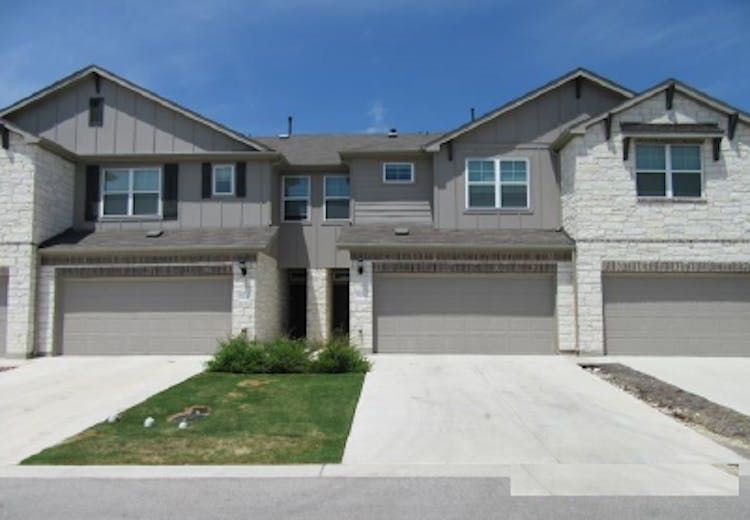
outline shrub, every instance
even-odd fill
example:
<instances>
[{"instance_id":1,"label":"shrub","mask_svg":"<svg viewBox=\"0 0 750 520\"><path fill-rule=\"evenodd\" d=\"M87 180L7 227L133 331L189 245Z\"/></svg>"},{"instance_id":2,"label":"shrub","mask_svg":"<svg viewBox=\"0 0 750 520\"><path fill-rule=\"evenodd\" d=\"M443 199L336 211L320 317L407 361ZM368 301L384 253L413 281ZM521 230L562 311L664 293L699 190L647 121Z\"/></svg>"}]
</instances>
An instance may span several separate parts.
<instances>
[{"instance_id":1,"label":"shrub","mask_svg":"<svg viewBox=\"0 0 750 520\"><path fill-rule=\"evenodd\" d=\"M356 347L352 346L346 336L340 336L334 338L324 345L322 349L317 352L317 357L312 363L312 371L322 373L367 373L371 367L370 363Z\"/></svg>"},{"instance_id":2,"label":"shrub","mask_svg":"<svg viewBox=\"0 0 750 520\"><path fill-rule=\"evenodd\" d=\"M262 348L243 335L237 335L221 342L218 350L212 359L208 362L208 370L216 372L251 373L263 373L267 371L266 356Z\"/></svg>"},{"instance_id":3,"label":"shrub","mask_svg":"<svg viewBox=\"0 0 750 520\"><path fill-rule=\"evenodd\" d=\"M324 344L315 346L314 356L312 347L304 341L283 337L267 343L252 341L243 335L237 335L221 342L218 350L207 366L209 371L251 374L268 373L305 373L309 372L328 373L364 373L370 370L370 364L360 352L350 344L346 336L336 337Z\"/></svg>"},{"instance_id":4,"label":"shrub","mask_svg":"<svg viewBox=\"0 0 750 520\"><path fill-rule=\"evenodd\" d=\"M310 350L307 346L304 341L282 337L264 345L262 347L266 355L266 367L267 373L303 373L308 371L310 366Z\"/></svg>"}]
</instances>

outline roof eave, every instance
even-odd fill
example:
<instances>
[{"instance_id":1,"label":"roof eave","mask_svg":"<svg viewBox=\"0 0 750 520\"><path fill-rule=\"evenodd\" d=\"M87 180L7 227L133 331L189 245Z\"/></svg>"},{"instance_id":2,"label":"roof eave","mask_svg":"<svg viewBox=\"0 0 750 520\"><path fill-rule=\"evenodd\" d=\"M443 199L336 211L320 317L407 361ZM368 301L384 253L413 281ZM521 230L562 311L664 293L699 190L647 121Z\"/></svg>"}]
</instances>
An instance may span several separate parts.
<instances>
[{"instance_id":1,"label":"roof eave","mask_svg":"<svg viewBox=\"0 0 750 520\"><path fill-rule=\"evenodd\" d=\"M178 253L182 254L231 253L260 253L268 251L273 241L271 239L266 245L221 246L178 246L126 248L113 247L101 248L94 247L90 248L80 247L50 246L46 248L39 248L40 255L47 257L58 257L63 256L82 257L113 254L128 256L133 256L149 254L171 254Z\"/></svg>"},{"instance_id":2,"label":"roof eave","mask_svg":"<svg viewBox=\"0 0 750 520\"><path fill-rule=\"evenodd\" d=\"M575 247L574 243L568 244L507 244L487 245L444 243L430 243L426 244L418 243L405 243L401 244L387 243L370 243L366 244L358 243L337 243L337 248L342 249L356 251L393 250L472 250L495 251L513 250L514 251L573 251Z\"/></svg>"}]
</instances>

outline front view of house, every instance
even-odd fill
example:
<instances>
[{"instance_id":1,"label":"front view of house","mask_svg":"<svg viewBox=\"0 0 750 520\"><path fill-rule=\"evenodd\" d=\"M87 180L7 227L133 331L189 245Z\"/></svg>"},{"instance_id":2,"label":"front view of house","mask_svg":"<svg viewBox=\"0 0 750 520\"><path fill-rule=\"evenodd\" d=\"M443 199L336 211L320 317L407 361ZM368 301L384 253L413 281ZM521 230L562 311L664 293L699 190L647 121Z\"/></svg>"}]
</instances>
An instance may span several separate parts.
<instances>
[{"instance_id":1,"label":"front view of house","mask_svg":"<svg viewBox=\"0 0 750 520\"><path fill-rule=\"evenodd\" d=\"M387 353L553 354L557 353L734 356L750 356L750 116L673 79L638 94L586 70L577 69L447 133L297 135L291 130L280 136L252 137L233 131L99 67L91 65L0 111L0 195L0 356L211 353L229 333L266 340L282 334L319 340L342 331L366 352Z\"/></svg>"}]
</instances>

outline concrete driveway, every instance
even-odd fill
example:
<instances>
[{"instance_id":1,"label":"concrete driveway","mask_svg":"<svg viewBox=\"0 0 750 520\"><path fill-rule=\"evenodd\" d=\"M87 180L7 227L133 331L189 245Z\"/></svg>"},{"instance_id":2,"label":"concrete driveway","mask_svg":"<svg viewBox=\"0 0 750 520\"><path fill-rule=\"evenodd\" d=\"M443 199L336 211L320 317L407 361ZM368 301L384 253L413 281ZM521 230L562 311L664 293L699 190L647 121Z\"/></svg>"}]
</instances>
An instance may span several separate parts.
<instances>
[{"instance_id":1,"label":"concrete driveway","mask_svg":"<svg viewBox=\"0 0 750 520\"><path fill-rule=\"evenodd\" d=\"M110 415L128 408L156 393L178 383L202 370L207 356L128 356L84 357L64 356L38 359L20 362L16 369L0 372L0 464L14 464L91 426L106 419ZM3 365L13 365L12 361L5 361Z\"/></svg>"},{"instance_id":2,"label":"concrete driveway","mask_svg":"<svg viewBox=\"0 0 750 520\"><path fill-rule=\"evenodd\" d=\"M433 356L379 355L374 357L374 369L366 378L343 459L343 464L444 464L549 465L570 464L579 466L616 464L681 465L739 463L742 457L670 418L577 366L573 360L559 356Z\"/></svg>"}]
</instances>

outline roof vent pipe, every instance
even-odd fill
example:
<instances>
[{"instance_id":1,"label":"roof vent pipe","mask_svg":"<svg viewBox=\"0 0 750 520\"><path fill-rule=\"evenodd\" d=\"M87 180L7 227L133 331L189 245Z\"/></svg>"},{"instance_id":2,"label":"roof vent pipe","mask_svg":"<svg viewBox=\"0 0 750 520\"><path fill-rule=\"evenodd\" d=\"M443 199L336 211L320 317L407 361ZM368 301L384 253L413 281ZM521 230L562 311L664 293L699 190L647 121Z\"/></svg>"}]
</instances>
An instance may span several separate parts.
<instances>
[{"instance_id":1,"label":"roof vent pipe","mask_svg":"<svg viewBox=\"0 0 750 520\"><path fill-rule=\"evenodd\" d=\"M398 137L398 132L396 128L391 128L388 133L388 137L390 138L394 138Z\"/></svg>"},{"instance_id":2,"label":"roof vent pipe","mask_svg":"<svg viewBox=\"0 0 750 520\"><path fill-rule=\"evenodd\" d=\"M288 116L288 126L287 135L290 136L292 135L293 125L293 118L290 114L290 116Z\"/></svg>"},{"instance_id":3,"label":"roof vent pipe","mask_svg":"<svg viewBox=\"0 0 750 520\"><path fill-rule=\"evenodd\" d=\"M470 117L472 122L475 121L475 109L476 108L472 107L470 109Z\"/></svg>"}]
</instances>

